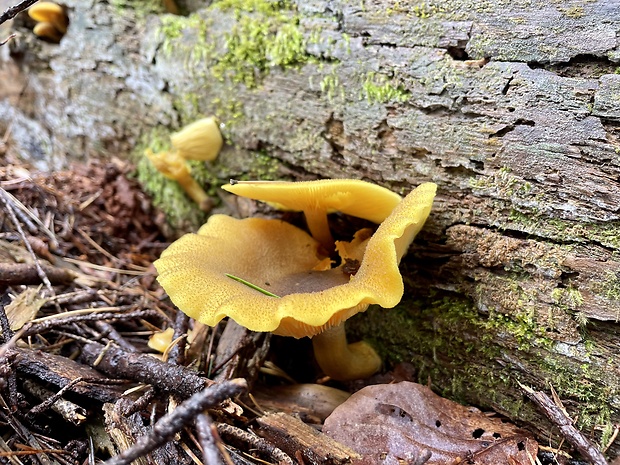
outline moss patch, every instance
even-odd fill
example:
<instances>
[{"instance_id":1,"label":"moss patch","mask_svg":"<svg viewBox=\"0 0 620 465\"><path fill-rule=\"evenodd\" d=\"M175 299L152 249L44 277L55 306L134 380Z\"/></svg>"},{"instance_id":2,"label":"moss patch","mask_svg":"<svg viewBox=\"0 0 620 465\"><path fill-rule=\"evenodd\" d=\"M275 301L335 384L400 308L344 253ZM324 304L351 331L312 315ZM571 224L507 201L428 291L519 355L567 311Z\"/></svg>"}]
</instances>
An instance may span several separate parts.
<instances>
[{"instance_id":1,"label":"moss patch","mask_svg":"<svg viewBox=\"0 0 620 465\"><path fill-rule=\"evenodd\" d=\"M144 149L149 148L156 152L170 149L169 133L164 128L158 128L150 132L136 148L132 157L136 165L135 175L145 191L152 199L153 205L164 212L168 223L174 231L191 231L196 229L206 221L206 215L185 193L178 183L167 178L157 171L153 165L144 155ZM196 172L193 167L192 172L195 176Z\"/></svg>"},{"instance_id":2,"label":"moss patch","mask_svg":"<svg viewBox=\"0 0 620 465\"><path fill-rule=\"evenodd\" d=\"M554 218L549 218L537 212L525 213L514 209L510 212L509 220L512 224L508 223L505 227L522 231L541 237L548 237L556 241L565 242L585 243L589 241L614 249L616 251L620 251L620 234L617 233L620 229L620 221L613 221L602 223L592 223L571 221Z\"/></svg>"},{"instance_id":3,"label":"moss patch","mask_svg":"<svg viewBox=\"0 0 620 465\"><path fill-rule=\"evenodd\" d=\"M110 4L118 11L122 13L131 10L133 17L143 21L149 14L161 14L166 13L166 8L163 0L111 0Z\"/></svg>"},{"instance_id":4,"label":"moss patch","mask_svg":"<svg viewBox=\"0 0 620 465\"><path fill-rule=\"evenodd\" d=\"M288 67L303 64L311 58L306 52L306 41L299 27L299 19L293 4L287 1L247 0L223 0L213 3L210 9L218 9L222 12L233 14L236 20L231 31L225 35L225 52L217 58L211 70L214 77L221 80L229 79L234 83L243 83L249 88L256 87L273 66Z\"/></svg>"},{"instance_id":5,"label":"moss patch","mask_svg":"<svg viewBox=\"0 0 620 465\"><path fill-rule=\"evenodd\" d=\"M584 342L577 347L575 357L567 357L555 341L546 338L543 330L532 323L530 319L501 314L496 312L484 313L478 311L474 302L465 297L452 294L435 294L423 299L403 302L393 309L374 308L350 320L349 333L351 337L366 337L378 350L388 365L403 361L413 363L418 371L418 381L425 384L430 380L434 388L442 394L453 399L492 408L507 415L512 419L540 423L540 415L532 404L523 402L523 397L516 380L531 386L532 379L545 379L554 387L562 399L580 401L576 414L581 428L608 424L611 415L609 399L613 395L603 381L609 376L609 369L587 358L597 355L593 344ZM530 344L524 345L521 341L525 334ZM534 386L538 389L548 390L548 386Z\"/></svg>"},{"instance_id":6,"label":"moss patch","mask_svg":"<svg viewBox=\"0 0 620 465\"><path fill-rule=\"evenodd\" d=\"M360 97L365 99L370 103L406 102L410 97L410 93L403 88L402 86L395 83L386 76L372 72L366 74L365 78L361 86Z\"/></svg>"}]
</instances>

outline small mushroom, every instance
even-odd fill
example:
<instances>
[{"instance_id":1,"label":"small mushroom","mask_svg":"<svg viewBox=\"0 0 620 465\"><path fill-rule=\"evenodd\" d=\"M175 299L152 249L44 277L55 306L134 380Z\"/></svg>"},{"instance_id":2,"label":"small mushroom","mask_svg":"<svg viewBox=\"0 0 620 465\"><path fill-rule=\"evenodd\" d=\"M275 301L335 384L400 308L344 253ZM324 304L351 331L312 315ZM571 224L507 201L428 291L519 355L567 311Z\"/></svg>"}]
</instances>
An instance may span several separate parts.
<instances>
[{"instance_id":1,"label":"small mushroom","mask_svg":"<svg viewBox=\"0 0 620 465\"><path fill-rule=\"evenodd\" d=\"M265 331L292 337L312 337L318 363L328 376L342 380L369 376L380 368L380 358L366 342L347 344L343 321L356 313L365 311L371 303L390 309L401 300L404 288L398 265L412 240L423 225L430 211L436 188L435 184L427 183L421 185L404 198L371 236L368 230L359 230L351 242L337 242L336 247L344 262L334 269L329 266L318 242L301 229L279 220L254 218L239 220L223 215L213 215L197 234L187 234L172 244L154 264L159 274L158 280L179 309L202 323L213 326L226 316L253 331ZM342 271L347 258L359 261L359 269L353 274Z\"/></svg>"},{"instance_id":2,"label":"small mushroom","mask_svg":"<svg viewBox=\"0 0 620 465\"><path fill-rule=\"evenodd\" d=\"M202 187L192 177L187 160L194 160L209 161L216 158L223 144L218 122L215 117L207 117L199 120L186 126L180 131L171 135L171 142L173 150L166 152L153 153L150 149L145 150L145 154L157 169L169 179L176 180L190 197L205 211L210 211L213 203Z\"/></svg>"},{"instance_id":3,"label":"small mushroom","mask_svg":"<svg viewBox=\"0 0 620 465\"><path fill-rule=\"evenodd\" d=\"M187 160L194 160L209 161L213 160L218 156L223 144L223 139L219 127L218 119L212 116L198 120L186 126L180 131L171 135L170 137L172 145L179 153L181 157Z\"/></svg>"},{"instance_id":4,"label":"small mushroom","mask_svg":"<svg viewBox=\"0 0 620 465\"><path fill-rule=\"evenodd\" d=\"M50 42L55 43L59 43L63 36L55 27L52 23L48 22L39 22L33 27L33 32L37 37L48 40Z\"/></svg>"},{"instance_id":5,"label":"small mushroom","mask_svg":"<svg viewBox=\"0 0 620 465\"><path fill-rule=\"evenodd\" d=\"M359 180L343 179L322 180L299 182L265 181L233 181L221 188L234 194L270 203L278 208L304 212L308 228L312 236L328 250L333 250L334 241L328 225L327 214L337 211L377 223L382 222L402 199L399 195L380 186Z\"/></svg>"},{"instance_id":6,"label":"small mushroom","mask_svg":"<svg viewBox=\"0 0 620 465\"><path fill-rule=\"evenodd\" d=\"M54 42L58 43L67 30L69 22L67 14L62 6L53 2L39 2L28 9L28 15L34 20L38 22L33 31L37 36L42 37Z\"/></svg>"},{"instance_id":7,"label":"small mushroom","mask_svg":"<svg viewBox=\"0 0 620 465\"><path fill-rule=\"evenodd\" d=\"M212 202L210 198L203 189L192 176L186 160L179 156L178 151L153 153L150 149L146 149L144 154L151 162L159 172L169 179L177 181L189 197L197 203L202 210L206 211L210 211L212 206Z\"/></svg>"}]
</instances>

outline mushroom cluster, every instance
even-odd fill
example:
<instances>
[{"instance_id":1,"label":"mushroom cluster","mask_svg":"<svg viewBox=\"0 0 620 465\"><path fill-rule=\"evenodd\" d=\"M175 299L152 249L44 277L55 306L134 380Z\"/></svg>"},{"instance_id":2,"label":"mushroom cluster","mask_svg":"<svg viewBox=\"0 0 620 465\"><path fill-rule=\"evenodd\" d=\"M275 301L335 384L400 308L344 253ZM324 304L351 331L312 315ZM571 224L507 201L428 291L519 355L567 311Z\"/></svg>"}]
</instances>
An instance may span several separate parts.
<instances>
[{"instance_id":1,"label":"mushroom cluster","mask_svg":"<svg viewBox=\"0 0 620 465\"><path fill-rule=\"evenodd\" d=\"M296 183L270 182L235 183L223 187L228 191L266 201L285 208L304 211L312 236L303 230L281 220L252 218L238 220L224 215L214 215L194 234L187 234L172 244L154 264L159 274L158 280L179 309L202 323L213 326L227 316L249 329L296 337L311 337L317 361L322 370L333 379L346 380L370 376L380 368L381 360L372 347L365 342L347 343L344 325L346 319L375 303L387 309L393 307L401 300L404 291L399 262L430 213L436 189L433 183L423 183L402 199L391 191L363 181L347 180L323 180ZM380 223L375 232L370 229L358 230L351 241L332 241L327 222L327 212L340 211ZM336 263L330 257L331 249L340 256Z\"/></svg>"},{"instance_id":2,"label":"mushroom cluster","mask_svg":"<svg viewBox=\"0 0 620 465\"><path fill-rule=\"evenodd\" d=\"M187 162L188 160L211 161L216 158L223 144L223 139L219 129L219 123L215 117L209 117L195 121L170 137L173 150L154 153L149 149L144 152L158 171L171 180L177 181L191 199L195 201L203 210L210 211L212 202L204 190L191 175L190 167Z\"/></svg>"},{"instance_id":3,"label":"mushroom cluster","mask_svg":"<svg viewBox=\"0 0 620 465\"><path fill-rule=\"evenodd\" d=\"M69 20L64 8L60 5L53 2L46 1L37 3L28 9L28 15L37 22L33 29L34 34L53 43L59 43L66 32L69 24Z\"/></svg>"}]
</instances>

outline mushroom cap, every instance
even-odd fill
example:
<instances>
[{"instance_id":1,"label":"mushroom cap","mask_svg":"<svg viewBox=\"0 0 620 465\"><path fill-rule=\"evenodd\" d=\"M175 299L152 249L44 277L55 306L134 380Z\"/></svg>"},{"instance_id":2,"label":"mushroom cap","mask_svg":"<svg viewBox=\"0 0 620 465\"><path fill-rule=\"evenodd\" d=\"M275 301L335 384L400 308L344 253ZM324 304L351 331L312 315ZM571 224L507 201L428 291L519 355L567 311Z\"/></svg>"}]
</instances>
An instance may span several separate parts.
<instances>
[{"instance_id":1,"label":"mushroom cap","mask_svg":"<svg viewBox=\"0 0 620 465\"><path fill-rule=\"evenodd\" d=\"M319 243L299 228L279 220L252 218L241 220L222 215L213 215L197 234L187 234L172 244L154 264L159 274L158 280L179 309L202 323L213 326L227 315L252 331L267 331L295 337L313 336L374 304L389 308L395 306L403 296L403 283L398 267L401 258L417 233L422 227L430 211L436 188L435 184L428 183L420 186L405 197L371 237L363 230L348 246L339 248L346 257L362 257L359 269L352 277L341 266L325 270L325 257L320 255ZM230 278L226 274L241 278L278 296L272 297Z\"/></svg>"},{"instance_id":2,"label":"mushroom cap","mask_svg":"<svg viewBox=\"0 0 620 465\"><path fill-rule=\"evenodd\" d=\"M43 1L45 2L39 2L35 4L28 9L28 15L34 20L38 22L47 22L53 24L53 25L61 35L66 33L68 24L69 23L68 18L62 6L53 2Z\"/></svg>"},{"instance_id":3,"label":"mushroom cap","mask_svg":"<svg viewBox=\"0 0 620 465\"><path fill-rule=\"evenodd\" d=\"M33 29L33 33L38 37L47 39L52 42L59 43L63 36L51 22L43 21L36 24Z\"/></svg>"},{"instance_id":4,"label":"mushroom cap","mask_svg":"<svg viewBox=\"0 0 620 465\"><path fill-rule=\"evenodd\" d=\"M33 20L41 22L52 22L52 19L60 15L64 16L64 12L63 7L53 2L49 2L43 1L35 4L28 9L28 14Z\"/></svg>"},{"instance_id":5,"label":"mushroom cap","mask_svg":"<svg viewBox=\"0 0 620 465\"><path fill-rule=\"evenodd\" d=\"M177 180L188 177L190 176L190 172L187 162L175 152L169 152L165 151L163 152L153 153L150 149L146 149L144 153L145 155L151 162L159 172L169 179L173 180Z\"/></svg>"},{"instance_id":6,"label":"mushroom cap","mask_svg":"<svg viewBox=\"0 0 620 465\"><path fill-rule=\"evenodd\" d=\"M269 203L278 208L297 211L318 210L330 213L337 211L377 223L382 222L402 200L401 196L385 188L365 181L348 179L326 179L320 180L296 182L274 181L239 181L222 186L223 190L242 196Z\"/></svg>"},{"instance_id":7,"label":"mushroom cap","mask_svg":"<svg viewBox=\"0 0 620 465\"><path fill-rule=\"evenodd\" d=\"M172 146L178 150L183 158L190 160L210 161L215 159L219 153L223 144L223 139L219 127L218 120L214 117L208 117L196 121L184 127L181 131L174 133L170 136Z\"/></svg>"}]
</instances>

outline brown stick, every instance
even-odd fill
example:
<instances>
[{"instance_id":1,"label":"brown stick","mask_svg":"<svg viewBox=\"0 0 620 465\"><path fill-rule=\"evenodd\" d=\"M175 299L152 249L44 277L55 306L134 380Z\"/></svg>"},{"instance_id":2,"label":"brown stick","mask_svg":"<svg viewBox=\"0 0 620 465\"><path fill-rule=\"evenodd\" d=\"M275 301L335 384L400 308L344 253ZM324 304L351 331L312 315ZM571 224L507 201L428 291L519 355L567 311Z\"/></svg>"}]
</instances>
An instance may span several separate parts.
<instances>
[{"instance_id":1,"label":"brown stick","mask_svg":"<svg viewBox=\"0 0 620 465\"><path fill-rule=\"evenodd\" d=\"M35 264L19 263L0 263L0 285L7 285L24 284L24 285L41 283L42 279ZM72 282L76 277L74 273L69 270L52 266L41 264L41 268L49 280L51 284L66 284Z\"/></svg>"},{"instance_id":2,"label":"brown stick","mask_svg":"<svg viewBox=\"0 0 620 465\"><path fill-rule=\"evenodd\" d=\"M187 398L214 382L207 378L200 376L193 371L183 367L163 362L146 354L131 353L112 346L106 347L97 343L88 343L82 349L81 360L99 371L115 377L120 377L152 385L160 390L177 394L183 398Z\"/></svg>"},{"instance_id":3,"label":"brown stick","mask_svg":"<svg viewBox=\"0 0 620 465\"><path fill-rule=\"evenodd\" d=\"M161 418L154 426L150 434L140 438L134 446L105 462L105 465L128 465L134 460L148 453L172 439L177 432L190 423L207 408L216 406L225 399L236 396L247 390L247 382L243 379L234 379L213 385L196 394L181 404L172 412Z\"/></svg>"},{"instance_id":4,"label":"brown stick","mask_svg":"<svg viewBox=\"0 0 620 465\"><path fill-rule=\"evenodd\" d=\"M0 17L0 25L7 21L13 18L18 14L31 6L39 0L24 0L18 4L11 7L4 11Z\"/></svg>"},{"instance_id":5,"label":"brown stick","mask_svg":"<svg viewBox=\"0 0 620 465\"><path fill-rule=\"evenodd\" d=\"M524 390L526 394L560 430L565 439L588 461L595 465L608 465L607 461L602 454L578 429L573 426L573 421L565 412L563 406L557 406L543 391L536 391L520 383L520 387Z\"/></svg>"}]
</instances>

